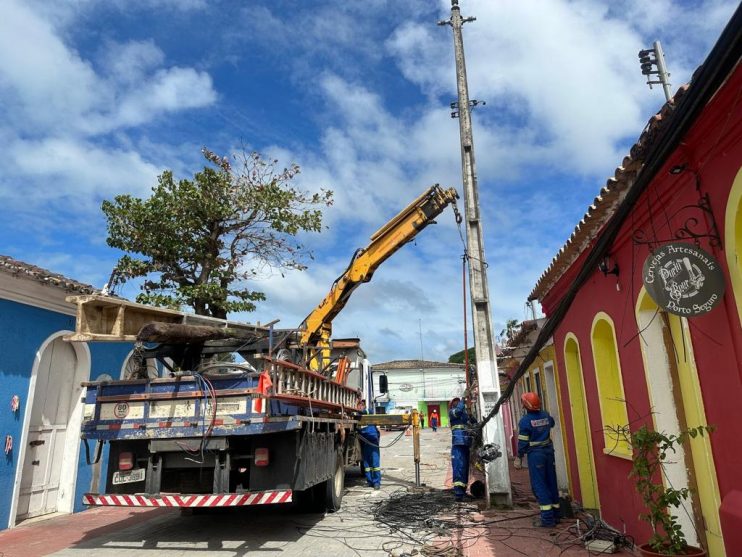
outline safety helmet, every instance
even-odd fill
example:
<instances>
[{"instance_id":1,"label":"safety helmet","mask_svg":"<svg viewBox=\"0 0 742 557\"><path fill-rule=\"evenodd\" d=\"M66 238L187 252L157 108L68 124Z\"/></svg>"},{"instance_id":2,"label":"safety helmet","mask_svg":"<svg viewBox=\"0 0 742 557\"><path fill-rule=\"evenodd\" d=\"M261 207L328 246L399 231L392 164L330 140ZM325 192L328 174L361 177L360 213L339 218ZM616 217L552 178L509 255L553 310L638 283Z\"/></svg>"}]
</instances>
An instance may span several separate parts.
<instances>
[{"instance_id":1,"label":"safety helmet","mask_svg":"<svg viewBox=\"0 0 742 557\"><path fill-rule=\"evenodd\" d=\"M526 392L521 395L521 401L524 407L528 410L533 411L537 411L541 409L541 402L540 398L537 393L531 392Z\"/></svg>"}]
</instances>

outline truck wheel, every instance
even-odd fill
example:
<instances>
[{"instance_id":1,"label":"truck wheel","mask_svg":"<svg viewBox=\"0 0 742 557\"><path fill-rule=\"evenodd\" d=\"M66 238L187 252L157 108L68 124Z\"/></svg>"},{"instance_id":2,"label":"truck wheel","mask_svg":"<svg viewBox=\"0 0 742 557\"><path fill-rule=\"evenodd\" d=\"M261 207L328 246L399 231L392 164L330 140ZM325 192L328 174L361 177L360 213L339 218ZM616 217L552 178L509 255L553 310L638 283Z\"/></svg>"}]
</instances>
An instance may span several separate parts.
<instances>
[{"instance_id":1,"label":"truck wheel","mask_svg":"<svg viewBox=\"0 0 742 557\"><path fill-rule=\"evenodd\" d=\"M335 469L332 477L325 482L326 486L325 504L327 512L334 512L340 509L344 488L344 475L345 477L344 462L342 452L339 452L336 457Z\"/></svg>"}]
</instances>

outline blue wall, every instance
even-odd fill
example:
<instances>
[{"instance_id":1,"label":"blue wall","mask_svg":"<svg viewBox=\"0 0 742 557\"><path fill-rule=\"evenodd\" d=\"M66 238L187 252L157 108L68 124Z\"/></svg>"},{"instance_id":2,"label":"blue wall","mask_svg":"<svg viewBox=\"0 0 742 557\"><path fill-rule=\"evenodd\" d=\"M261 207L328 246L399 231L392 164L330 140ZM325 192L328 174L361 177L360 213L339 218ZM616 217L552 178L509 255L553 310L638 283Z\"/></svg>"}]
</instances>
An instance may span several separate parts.
<instances>
[{"instance_id":1,"label":"blue wall","mask_svg":"<svg viewBox=\"0 0 742 557\"><path fill-rule=\"evenodd\" d=\"M14 447L9 455L1 454L0 473L0 524L0 530L7 527L18 458L30 379L36 353L46 339L55 333L64 330L74 330L74 317L27 305L0 299L0 438L3 448L6 435L12 435ZM91 379L105 372L118 379L123 361L131 348L131 344L95 343L90 345L91 357ZM81 452L76 490L75 511L83 509L79 503L82 493L89 489L92 473L91 467L86 466L84 452ZM19 395L21 404L18 412L11 412L10 403L13 395Z\"/></svg>"}]
</instances>

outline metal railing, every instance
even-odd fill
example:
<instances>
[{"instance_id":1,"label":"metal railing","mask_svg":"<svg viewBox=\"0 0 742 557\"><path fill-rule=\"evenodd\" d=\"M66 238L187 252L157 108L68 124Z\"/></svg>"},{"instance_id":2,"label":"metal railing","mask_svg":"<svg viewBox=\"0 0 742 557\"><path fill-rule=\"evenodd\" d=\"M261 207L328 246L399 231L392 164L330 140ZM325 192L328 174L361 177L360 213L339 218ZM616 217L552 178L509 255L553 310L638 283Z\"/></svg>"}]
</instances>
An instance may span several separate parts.
<instances>
[{"instance_id":1,"label":"metal railing","mask_svg":"<svg viewBox=\"0 0 742 557\"><path fill-rule=\"evenodd\" d=\"M288 361L264 357L260 359L269 364L270 375L273 386L272 397L298 401L304 399L313 402L321 402L323 406L330 405L347 410L358 410L361 397L360 391L329 379L322 375Z\"/></svg>"}]
</instances>

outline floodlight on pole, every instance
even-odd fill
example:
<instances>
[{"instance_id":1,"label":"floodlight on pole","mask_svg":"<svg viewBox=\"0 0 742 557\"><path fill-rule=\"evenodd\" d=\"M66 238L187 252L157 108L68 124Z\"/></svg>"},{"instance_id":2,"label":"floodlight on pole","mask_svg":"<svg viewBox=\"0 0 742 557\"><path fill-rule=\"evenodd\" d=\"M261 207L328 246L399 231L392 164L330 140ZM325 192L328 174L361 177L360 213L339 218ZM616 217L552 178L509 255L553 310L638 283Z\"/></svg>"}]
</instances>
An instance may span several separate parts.
<instances>
[{"instance_id":1,"label":"floodlight on pole","mask_svg":"<svg viewBox=\"0 0 742 557\"><path fill-rule=\"evenodd\" d=\"M664 53L661 47L660 41L655 41L652 49L643 49L639 51L638 55L642 74L647 76L647 83L651 89L653 84L658 84L662 85L667 102L671 97L671 92L669 80L670 74L667 70L665 63ZM658 79L653 81L651 75L656 75ZM656 70L652 68L656 66Z\"/></svg>"}]
</instances>

